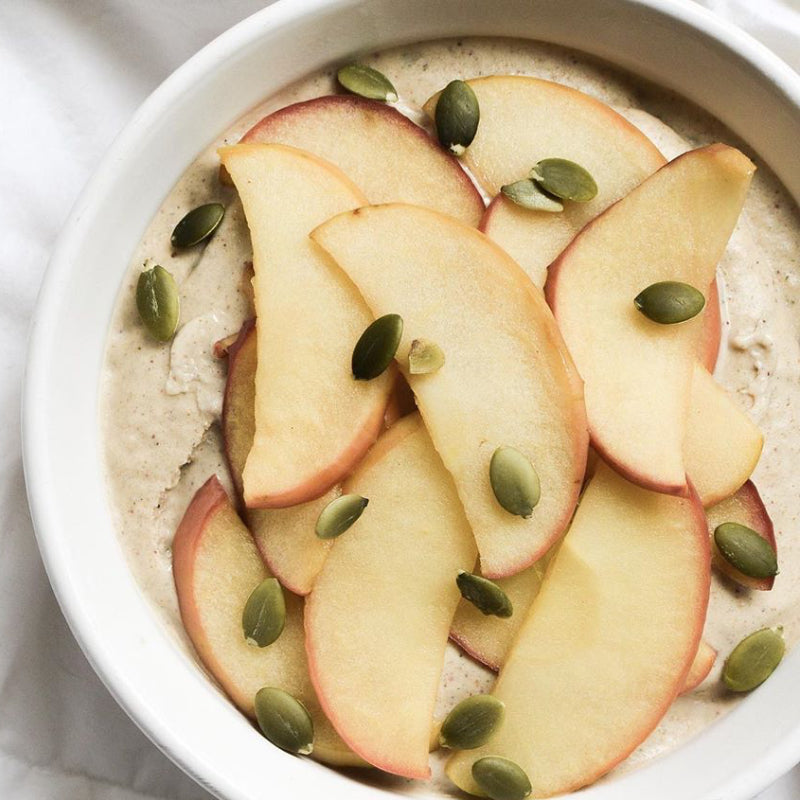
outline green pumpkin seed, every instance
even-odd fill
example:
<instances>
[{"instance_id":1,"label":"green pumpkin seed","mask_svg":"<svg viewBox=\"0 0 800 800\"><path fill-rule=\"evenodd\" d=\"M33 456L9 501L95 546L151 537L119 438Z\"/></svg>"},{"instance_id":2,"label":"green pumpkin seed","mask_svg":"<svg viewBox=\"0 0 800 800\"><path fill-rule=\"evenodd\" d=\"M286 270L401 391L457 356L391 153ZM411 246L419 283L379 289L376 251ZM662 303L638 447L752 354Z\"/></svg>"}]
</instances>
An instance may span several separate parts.
<instances>
[{"instance_id":1,"label":"green pumpkin seed","mask_svg":"<svg viewBox=\"0 0 800 800\"><path fill-rule=\"evenodd\" d=\"M517 205L530 210L544 211L554 213L562 212L564 208L563 204L543 191L533 179L524 179L501 187L502 194Z\"/></svg>"},{"instance_id":2,"label":"green pumpkin seed","mask_svg":"<svg viewBox=\"0 0 800 800\"><path fill-rule=\"evenodd\" d=\"M172 275L159 265L141 273L138 280L136 294L136 303L139 316L152 337L161 342L170 340L174 334L178 324L180 313L179 295L177 285Z\"/></svg>"},{"instance_id":3,"label":"green pumpkin seed","mask_svg":"<svg viewBox=\"0 0 800 800\"><path fill-rule=\"evenodd\" d=\"M355 379L360 380L369 380L379 376L386 370L393 360L401 339L403 330L403 318L396 314L387 314L377 319L367 327L357 342L352 355L352 372Z\"/></svg>"},{"instance_id":4,"label":"green pumpkin seed","mask_svg":"<svg viewBox=\"0 0 800 800\"><path fill-rule=\"evenodd\" d=\"M660 324L674 324L687 321L701 312L705 304L705 299L702 293L691 285L673 281L665 281L652 284L637 295L634 301L635 307L649 319Z\"/></svg>"},{"instance_id":5,"label":"green pumpkin seed","mask_svg":"<svg viewBox=\"0 0 800 800\"><path fill-rule=\"evenodd\" d=\"M480 118L480 111L478 101L472 88L466 82L455 80L447 85L440 95L435 110L435 124L440 144L457 156L462 155L475 138Z\"/></svg>"},{"instance_id":6,"label":"green pumpkin seed","mask_svg":"<svg viewBox=\"0 0 800 800\"><path fill-rule=\"evenodd\" d=\"M766 628L751 634L742 640L729 655L724 665L722 674L723 682L733 692L748 692L760 685L769 677L781 661L785 652L785 645L781 628L776 629Z\"/></svg>"},{"instance_id":7,"label":"green pumpkin seed","mask_svg":"<svg viewBox=\"0 0 800 800\"><path fill-rule=\"evenodd\" d=\"M496 756L489 756L476 760L472 767L472 775L481 790L492 800L523 800L530 795L532 788L528 777L521 767L511 760Z\"/></svg>"},{"instance_id":8,"label":"green pumpkin seed","mask_svg":"<svg viewBox=\"0 0 800 800\"><path fill-rule=\"evenodd\" d=\"M475 695L460 702L452 709L443 722L440 732L440 744L451 749L474 749L488 742L503 720L505 711L504 703L491 695Z\"/></svg>"},{"instance_id":9,"label":"green pumpkin seed","mask_svg":"<svg viewBox=\"0 0 800 800\"><path fill-rule=\"evenodd\" d=\"M340 85L350 92L365 98L395 103L398 99L397 91L390 81L380 72L368 66L355 63L340 68L337 73L337 79Z\"/></svg>"},{"instance_id":10,"label":"green pumpkin seed","mask_svg":"<svg viewBox=\"0 0 800 800\"><path fill-rule=\"evenodd\" d=\"M532 514L533 509L539 501L541 492L539 477L530 461L519 451L512 447L504 446L496 449L490 461L490 481L495 496L499 504L508 512L528 519Z\"/></svg>"},{"instance_id":11,"label":"green pumpkin seed","mask_svg":"<svg viewBox=\"0 0 800 800\"><path fill-rule=\"evenodd\" d=\"M272 687L264 687L257 692L254 704L257 721L263 734L269 741L289 753L307 755L313 751L313 720L303 704L285 691Z\"/></svg>"},{"instance_id":12,"label":"green pumpkin seed","mask_svg":"<svg viewBox=\"0 0 800 800\"><path fill-rule=\"evenodd\" d=\"M457 584L463 598L470 602L485 615L491 615L503 618L507 618L513 615L513 606L507 594L495 583L483 577L460 570L456 579Z\"/></svg>"},{"instance_id":13,"label":"green pumpkin seed","mask_svg":"<svg viewBox=\"0 0 800 800\"><path fill-rule=\"evenodd\" d=\"M414 339L411 344L409 355L409 372L412 374L428 374L438 371L445 363L444 351L435 343L425 339Z\"/></svg>"},{"instance_id":14,"label":"green pumpkin seed","mask_svg":"<svg viewBox=\"0 0 800 800\"><path fill-rule=\"evenodd\" d=\"M773 577L778 573L777 557L775 551L770 544L755 531L748 527L734 522L728 522L717 526L714 533L714 540L721 555L737 570L747 576L758 579Z\"/></svg>"},{"instance_id":15,"label":"green pumpkin seed","mask_svg":"<svg viewBox=\"0 0 800 800\"><path fill-rule=\"evenodd\" d=\"M536 181L543 190L559 198L575 202L587 202L591 200L597 195L598 189L596 182L587 170L574 162L561 158L549 158L538 162L531 171L530 177Z\"/></svg>"},{"instance_id":16,"label":"green pumpkin seed","mask_svg":"<svg viewBox=\"0 0 800 800\"><path fill-rule=\"evenodd\" d=\"M316 535L322 539L332 539L338 537L352 526L359 518L368 504L368 499L356 494L347 494L336 498L326 505L318 517L315 529Z\"/></svg>"},{"instance_id":17,"label":"green pumpkin seed","mask_svg":"<svg viewBox=\"0 0 800 800\"><path fill-rule=\"evenodd\" d=\"M216 230L224 217L225 207L220 203L209 203L198 207L187 213L176 225L171 236L171 243L173 247L180 249L192 247L210 237Z\"/></svg>"},{"instance_id":18,"label":"green pumpkin seed","mask_svg":"<svg viewBox=\"0 0 800 800\"><path fill-rule=\"evenodd\" d=\"M248 644L259 647L265 647L277 640L284 628L286 615L285 602L282 587L276 578L267 578L254 589L247 601L243 610L242 621L244 636Z\"/></svg>"}]
</instances>

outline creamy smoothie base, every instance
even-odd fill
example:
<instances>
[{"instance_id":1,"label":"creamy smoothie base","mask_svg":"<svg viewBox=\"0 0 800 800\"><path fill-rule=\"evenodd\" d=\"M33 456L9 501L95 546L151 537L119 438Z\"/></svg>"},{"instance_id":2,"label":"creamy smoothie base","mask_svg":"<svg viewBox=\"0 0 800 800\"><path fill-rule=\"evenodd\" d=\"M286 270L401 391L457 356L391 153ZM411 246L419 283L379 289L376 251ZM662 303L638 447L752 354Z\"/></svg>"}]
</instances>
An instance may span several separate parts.
<instances>
[{"instance_id":1,"label":"creamy smoothie base","mask_svg":"<svg viewBox=\"0 0 800 800\"><path fill-rule=\"evenodd\" d=\"M691 148L719 140L739 147L759 165L745 208L717 273L723 304L723 340L715 375L759 426L765 438L764 449L753 479L774 522L780 571L771 592L749 591L714 573L704 638L720 653L713 671L699 689L678 698L656 730L610 777L674 749L728 711L739 699L724 690L718 677L726 655L743 636L763 626L782 625L789 648L800 638L800 547L795 537L800 479L796 466L800 449L800 319L796 307L800 294L800 227L795 205L759 158L712 117L683 100L580 53L537 42L495 39L465 39L423 43L389 50L362 60L390 77L406 106L418 106L453 79L495 74L526 74L570 85L611 105L651 138L668 159ZM249 288L251 249L246 222L235 190L219 183L217 146L235 143L259 118L288 104L335 92L334 69L308 77L275 95L237 121L187 169L149 225L125 275L109 331L101 389L103 449L112 514L131 568L145 596L173 638L192 652L179 615L172 574L171 541L193 493L215 472L231 492L219 424L227 364L212 355L213 342L236 332L251 313ZM139 321L135 305L135 285L143 265L152 260L172 273L180 288L181 324L171 345L151 341ZM495 676L450 644L440 687L438 718L463 697L490 689ZM220 227L207 245L174 253L169 242L173 226L192 208L216 200L228 209ZM441 773L442 757L433 753L434 783L444 791L457 792ZM365 774L364 778L410 787L409 781ZM403 164L387 164L387 180Z\"/></svg>"}]
</instances>

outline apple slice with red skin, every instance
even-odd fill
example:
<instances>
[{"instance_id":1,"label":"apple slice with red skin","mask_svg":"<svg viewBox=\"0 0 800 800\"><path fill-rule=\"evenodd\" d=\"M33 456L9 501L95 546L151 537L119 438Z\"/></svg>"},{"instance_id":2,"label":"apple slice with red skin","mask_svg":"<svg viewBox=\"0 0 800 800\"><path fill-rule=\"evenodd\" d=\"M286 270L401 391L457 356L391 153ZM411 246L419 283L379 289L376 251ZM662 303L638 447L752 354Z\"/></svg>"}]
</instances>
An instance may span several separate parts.
<instances>
[{"instance_id":1,"label":"apple slice with red skin","mask_svg":"<svg viewBox=\"0 0 800 800\"><path fill-rule=\"evenodd\" d=\"M777 545L773 523L758 491L752 481L747 481L734 495L707 510L709 532L712 538L716 527L727 522L734 522L749 527L761 536L777 552ZM738 584L754 590L768 591L773 588L775 577L759 579L746 576L730 564L719 552L715 545L712 545L713 564L720 571Z\"/></svg>"},{"instance_id":2,"label":"apple slice with red skin","mask_svg":"<svg viewBox=\"0 0 800 800\"><path fill-rule=\"evenodd\" d=\"M272 572L286 588L299 595L308 595L332 543L315 536L315 524L318 516L327 503L340 493L338 488L333 488L321 497L306 503L281 509L244 509L243 514L262 556ZM225 451L233 483L241 497L242 485L242 470L252 444L255 427L254 403L257 350L255 322L251 320L245 323L236 341L228 350L228 374L223 404L222 426Z\"/></svg>"},{"instance_id":3,"label":"apple slice with red skin","mask_svg":"<svg viewBox=\"0 0 800 800\"><path fill-rule=\"evenodd\" d=\"M699 362L695 362L691 382L689 408L683 450L687 474L704 505L710 507L733 495L751 476L758 462L763 446L763 436L755 424L729 394Z\"/></svg>"},{"instance_id":4,"label":"apple slice with red skin","mask_svg":"<svg viewBox=\"0 0 800 800\"><path fill-rule=\"evenodd\" d=\"M395 312L404 319L404 331L396 358L411 387L433 441L454 481L479 546L482 574L493 579L518 573L542 556L566 528L575 507L585 471L588 439L581 383L552 316L542 296L517 265L499 246L475 229L430 210L401 204L368 207L336 216L312 232L312 238L328 252L359 289L376 317ZM528 519L512 515L498 504L489 480L489 466L494 451L501 446L514 447L530 459L540 478L541 498ZM410 343L419 336L434 342L444 351L445 365L431 374L409 374L407 368ZM510 387L500 396L498 387Z\"/></svg>"},{"instance_id":5,"label":"apple slice with red skin","mask_svg":"<svg viewBox=\"0 0 800 800\"><path fill-rule=\"evenodd\" d=\"M515 640L492 694L505 703L505 720L486 746L456 753L447 764L447 774L463 791L480 794L471 772L475 760L491 755L507 758L519 765L531 780L533 797L550 797L590 784L630 754L653 730L684 685L701 639L709 596L710 552L704 509L695 495L683 498L650 492L626 481L602 462L598 462L570 527L551 563L540 591Z\"/></svg>"},{"instance_id":6,"label":"apple slice with red skin","mask_svg":"<svg viewBox=\"0 0 800 800\"><path fill-rule=\"evenodd\" d=\"M513 616L506 618L485 615L465 599L460 602L451 627L450 638L471 657L496 672L502 668L512 644L526 617L541 587L547 566L552 557L551 554L517 575L495 581L511 600L513 608ZM706 678L714 663L716 652L707 642L702 641L680 693L687 693L697 687Z\"/></svg>"},{"instance_id":7,"label":"apple slice with red skin","mask_svg":"<svg viewBox=\"0 0 800 800\"><path fill-rule=\"evenodd\" d=\"M681 690L680 694L687 694L700 686L708 676L715 663L717 655L717 651L703 639L701 641L696 654Z\"/></svg>"},{"instance_id":8,"label":"apple slice with red skin","mask_svg":"<svg viewBox=\"0 0 800 800\"><path fill-rule=\"evenodd\" d=\"M724 145L711 145L679 156L587 225L549 269L545 292L576 365L585 383L587 413L593 444L606 461L632 482L655 491L686 496L688 489L683 448L689 407L693 368L702 332L702 314L678 325L659 325L637 311L632 300L645 288L659 281L681 281L697 287L709 287L715 276L715 269L738 217L755 167L741 152Z\"/></svg>"},{"instance_id":9,"label":"apple slice with red skin","mask_svg":"<svg viewBox=\"0 0 800 800\"><path fill-rule=\"evenodd\" d=\"M327 255L307 237L312 229L335 214L364 205L366 199L339 169L304 151L282 145L247 144L219 149L220 156L236 185L245 211L253 245L254 281L258 359L255 383L255 432L243 471L244 500L249 508L282 508L318 499L350 473L379 435L393 380L392 370L370 381L355 381L349 367L354 344L373 318L354 285L337 270L331 268Z\"/></svg>"},{"instance_id":10,"label":"apple slice with red skin","mask_svg":"<svg viewBox=\"0 0 800 800\"><path fill-rule=\"evenodd\" d=\"M456 218L468 225L477 226L484 211L484 203L479 193L454 157L444 152L428 134L390 105L352 95L331 95L293 104L264 117L242 137L241 143L279 143L303 149L336 166L353 181L365 195L370 204L401 202L427 207Z\"/></svg>"},{"instance_id":11,"label":"apple slice with red skin","mask_svg":"<svg viewBox=\"0 0 800 800\"><path fill-rule=\"evenodd\" d=\"M316 500L283 509L243 509L243 514L262 556L272 572L286 588L299 595L308 595L332 543L315 536L315 522L326 505L342 493L338 485ZM225 452L231 476L241 501L241 472L252 443L255 424L254 413L256 354L255 320L245 322L235 341L227 346L228 374L223 404L222 425ZM399 372L385 414L386 427L415 410L413 394Z\"/></svg>"},{"instance_id":12,"label":"apple slice with red skin","mask_svg":"<svg viewBox=\"0 0 800 800\"><path fill-rule=\"evenodd\" d=\"M287 691L306 706L314 722L314 757L331 764L344 765L362 765L362 761L344 745L322 712L309 677L304 645L303 600L285 592L286 620L284 629L276 641L262 649L246 643L242 628L242 612L251 591L269 576L249 532L238 516L219 480L213 475L195 494L176 532L173 543L173 572L182 621L200 659L239 709L253 719L255 694L264 686L273 686Z\"/></svg>"},{"instance_id":13,"label":"apple slice with red skin","mask_svg":"<svg viewBox=\"0 0 800 800\"><path fill-rule=\"evenodd\" d=\"M311 676L323 708L343 740L364 760L385 771L410 778L429 777L428 756L434 710L450 625L460 596L455 580L459 570L472 568L476 554L474 541L450 476L442 464L418 415L402 418L385 433L345 485L345 492L360 494L370 500L360 519L335 541L306 605L306 643Z\"/></svg>"},{"instance_id":14,"label":"apple slice with red skin","mask_svg":"<svg viewBox=\"0 0 800 800\"><path fill-rule=\"evenodd\" d=\"M479 101L481 116L477 134L461 159L494 199L482 219L481 228L519 263L536 285L542 287L548 266L587 223L667 162L656 146L637 128L608 106L589 95L564 85L528 76L495 75L467 81ZM598 194L587 203L566 202L560 214L522 209L500 193L501 186L526 178L537 161L553 157L564 158L580 164L595 178ZM433 117L438 95L426 102L425 110Z\"/></svg>"},{"instance_id":15,"label":"apple slice with red skin","mask_svg":"<svg viewBox=\"0 0 800 800\"><path fill-rule=\"evenodd\" d=\"M495 672L499 671L504 663L508 652L542 584L549 554L521 572L509 577L496 579L495 583L505 592L512 604L513 612L510 617L504 618L484 614L465 598L460 601L451 627L450 636L466 653Z\"/></svg>"}]
</instances>

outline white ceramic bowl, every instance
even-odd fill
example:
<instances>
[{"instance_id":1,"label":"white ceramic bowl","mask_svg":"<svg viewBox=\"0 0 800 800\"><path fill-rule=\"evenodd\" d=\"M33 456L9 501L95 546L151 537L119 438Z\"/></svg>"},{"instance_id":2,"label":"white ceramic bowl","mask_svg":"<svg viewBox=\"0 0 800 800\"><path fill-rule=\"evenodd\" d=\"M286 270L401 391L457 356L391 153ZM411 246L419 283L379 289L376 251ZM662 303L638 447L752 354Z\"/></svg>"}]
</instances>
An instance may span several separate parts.
<instances>
[{"instance_id":1,"label":"white ceramic bowl","mask_svg":"<svg viewBox=\"0 0 800 800\"><path fill-rule=\"evenodd\" d=\"M122 706L159 747L214 794L234 800L325 797L331 800L373 798L391 792L269 747L167 635L132 578L111 522L100 465L97 408L98 381L106 332L119 283L143 230L171 186L201 149L255 102L308 72L374 48L445 36L496 35L536 38L588 51L685 95L716 115L767 160L796 198L800 198L800 164L795 153L800 121L800 78L762 46L687 0L403 0L283 0L239 24L208 46L170 77L143 105L112 148L78 202L56 248L42 289L32 331L23 416L25 469L32 513L43 558L63 611L91 663ZM725 718L678 751L624 778L581 792L583 800L746 800L800 760L800 649L787 658L772 678ZM425 797L430 792L421 786L413 792Z\"/></svg>"}]
</instances>

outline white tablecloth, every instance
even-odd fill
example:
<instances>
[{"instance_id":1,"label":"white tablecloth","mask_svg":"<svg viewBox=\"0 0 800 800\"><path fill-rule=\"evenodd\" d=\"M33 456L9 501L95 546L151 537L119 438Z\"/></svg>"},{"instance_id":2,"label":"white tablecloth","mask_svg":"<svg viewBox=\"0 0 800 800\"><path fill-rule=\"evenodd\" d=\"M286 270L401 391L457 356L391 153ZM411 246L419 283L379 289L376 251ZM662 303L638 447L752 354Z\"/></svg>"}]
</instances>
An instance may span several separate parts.
<instances>
[{"instance_id":1,"label":"white tablecloth","mask_svg":"<svg viewBox=\"0 0 800 800\"><path fill-rule=\"evenodd\" d=\"M7 800L130 800L148 798L184 800L210 797L154 748L117 706L88 665L63 620L40 562L28 513L23 483L18 418L28 323L51 247L80 189L114 137L145 97L188 57L222 31L266 4L259 0L0 0L0 216L3 232L0 247L0 337L6 342L0 384L0 606L0 798ZM707 5L755 34L800 71L800 0L706 0ZM800 767L761 795L759 800L796 800L800 795Z\"/></svg>"}]
</instances>

